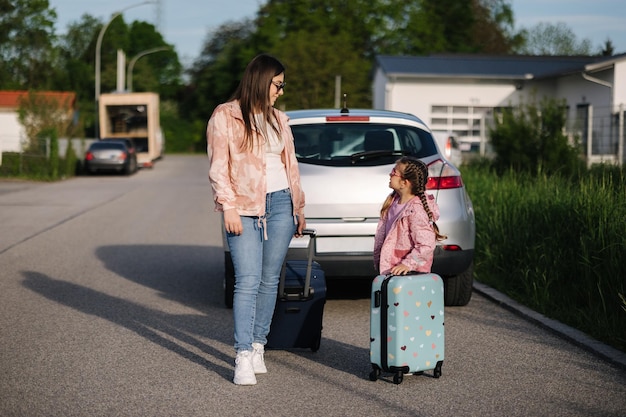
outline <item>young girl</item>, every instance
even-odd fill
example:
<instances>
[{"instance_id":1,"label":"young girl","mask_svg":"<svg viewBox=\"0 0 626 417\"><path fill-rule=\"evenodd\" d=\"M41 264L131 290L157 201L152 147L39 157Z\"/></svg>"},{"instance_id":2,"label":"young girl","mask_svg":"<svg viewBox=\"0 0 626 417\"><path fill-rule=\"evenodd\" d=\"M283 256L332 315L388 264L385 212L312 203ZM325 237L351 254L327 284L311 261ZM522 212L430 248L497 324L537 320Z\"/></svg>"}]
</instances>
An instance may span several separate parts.
<instances>
[{"instance_id":1,"label":"young girl","mask_svg":"<svg viewBox=\"0 0 626 417\"><path fill-rule=\"evenodd\" d=\"M423 272L430 272L436 241L446 239L446 236L441 235L435 222L439 219L439 209L433 196L425 194L428 170L425 164L417 159L409 157L402 157L391 171L389 185L394 191L388 196L383 205L375 236L374 253L375 266L380 274L404 275L410 271Z\"/></svg>"}]
</instances>

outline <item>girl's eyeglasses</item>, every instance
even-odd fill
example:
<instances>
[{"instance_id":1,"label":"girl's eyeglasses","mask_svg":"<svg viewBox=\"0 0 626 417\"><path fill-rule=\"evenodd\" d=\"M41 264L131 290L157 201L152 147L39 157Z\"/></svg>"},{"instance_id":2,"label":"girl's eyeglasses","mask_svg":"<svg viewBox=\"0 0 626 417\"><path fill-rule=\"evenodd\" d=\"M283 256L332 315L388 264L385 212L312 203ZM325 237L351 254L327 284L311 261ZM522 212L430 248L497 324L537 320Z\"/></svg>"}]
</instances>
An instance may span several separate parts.
<instances>
[{"instance_id":1,"label":"girl's eyeglasses","mask_svg":"<svg viewBox=\"0 0 626 417\"><path fill-rule=\"evenodd\" d=\"M402 174L397 171L396 168L393 168L390 173L389 175L393 177L394 176L396 176L402 179L404 179L403 178Z\"/></svg>"},{"instance_id":2,"label":"girl's eyeglasses","mask_svg":"<svg viewBox=\"0 0 626 417\"><path fill-rule=\"evenodd\" d=\"M270 82L277 88L277 91L279 91L284 88L286 84L285 82L274 81Z\"/></svg>"}]
</instances>

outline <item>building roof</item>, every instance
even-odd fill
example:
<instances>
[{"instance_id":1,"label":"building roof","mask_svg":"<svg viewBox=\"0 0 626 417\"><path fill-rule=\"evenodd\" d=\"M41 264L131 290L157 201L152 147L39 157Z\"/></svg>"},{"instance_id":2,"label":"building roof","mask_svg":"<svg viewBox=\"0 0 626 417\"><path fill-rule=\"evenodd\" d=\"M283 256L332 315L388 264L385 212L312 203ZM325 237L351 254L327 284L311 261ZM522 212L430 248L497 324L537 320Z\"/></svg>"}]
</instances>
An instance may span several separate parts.
<instances>
[{"instance_id":1,"label":"building roof","mask_svg":"<svg viewBox=\"0 0 626 417\"><path fill-rule=\"evenodd\" d=\"M19 91L0 91L0 108L6 108L15 109L19 107L20 101L28 96L29 92L21 90ZM76 100L76 96L74 92L41 91L37 91L32 93L43 96L51 100L57 101L59 103L73 108Z\"/></svg>"},{"instance_id":2,"label":"building roof","mask_svg":"<svg viewBox=\"0 0 626 417\"><path fill-rule=\"evenodd\" d=\"M376 57L376 63L387 76L399 76L421 78L474 78L497 79L510 79L514 80L542 78L586 70L586 66L606 61L614 61L618 59L626 59L626 54L608 57L602 56L559 56L485 55L447 54L445 55L411 56L394 56L380 55Z\"/></svg>"}]
</instances>

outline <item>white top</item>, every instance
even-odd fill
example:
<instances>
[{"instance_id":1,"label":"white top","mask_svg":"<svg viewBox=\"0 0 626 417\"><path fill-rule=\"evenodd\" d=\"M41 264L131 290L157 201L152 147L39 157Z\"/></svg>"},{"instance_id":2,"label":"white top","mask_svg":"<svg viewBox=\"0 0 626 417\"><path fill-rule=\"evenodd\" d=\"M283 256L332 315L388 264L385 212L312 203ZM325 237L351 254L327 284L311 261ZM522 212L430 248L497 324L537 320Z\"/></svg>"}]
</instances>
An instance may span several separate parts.
<instances>
[{"instance_id":1,"label":"white top","mask_svg":"<svg viewBox=\"0 0 626 417\"><path fill-rule=\"evenodd\" d=\"M266 192L269 193L289 188L285 166L281 155L284 148L284 144L282 140L274 130L273 128L266 126L266 122L262 118L262 114L255 114L257 125L261 127L266 139L265 149L266 153Z\"/></svg>"}]
</instances>

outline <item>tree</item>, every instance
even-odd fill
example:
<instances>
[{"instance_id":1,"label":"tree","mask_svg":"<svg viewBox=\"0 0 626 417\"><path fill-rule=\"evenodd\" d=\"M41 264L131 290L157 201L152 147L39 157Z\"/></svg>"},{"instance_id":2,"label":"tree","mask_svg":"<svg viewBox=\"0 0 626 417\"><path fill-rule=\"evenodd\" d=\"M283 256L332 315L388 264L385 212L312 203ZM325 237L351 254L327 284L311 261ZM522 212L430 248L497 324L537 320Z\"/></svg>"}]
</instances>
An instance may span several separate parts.
<instances>
[{"instance_id":1,"label":"tree","mask_svg":"<svg viewBox=\"0 0 626 417\"><path fill-rule=\"evenodd\" d=\"M614 53L614 46L611 40L607 38L602 49L601 54L603 56L612 56Z\"/></svg>"},{"instance_id":2,"label":"tree","mask_svg":"<svg viewBox=\"0 0 626 417\"><path fill-rule=\"evenodd\" d=\"M347 94L347 102L349 107L369 107L371 102L371 96L369 84L369 69L372 63L364 57L362 53L353 49L347 33L327 34L324 28L320 28L313 37L309 32L301 31L290 34L282 43L285 47L276 52L277 57L286 64L286 93L280 100L279 104L287 109L296 109L321 107L330 108L334 107L336 75L341 76L341 93ZM333 48L319 42L319 37L325 39Z\"/></svg>"},{"instance_id":3,"label":"tree","mask_svg":"<svg viewBox=\"0 0 626 417\"><path fill-rule=\"evenodd\" d=\"M181 79L182 67L173 46L166 43L161 35L152 24L135 20L130 27L128 35L131 41L126 52L127 61L146 51L161 47L170 49L160 51L143 56L136 63L134 70L137 76L133 76L133 91L158 91L162 99L167 100L175 97L182 83Z\"/></svg>"},{"instance_id":4,"label":"tree","mask_svg":"<svg viewBox=\"0 0 626 417\"><path fill-rule=\"evenodd\" d=\"M29 142L25 148L32 149L38 147L36 140L43 132L47 133L54 132L55 137L63 136L70 132L74 115L73 112L73 95L48 94L31 91L19 100L18 118L24 129Z\"/></svg>"},{"instance_id":5,"label":"tree","mask_svg":"<svg viewBox=\"0 0 626 417\"><path fill-rule=\"evenodd\" d=\"M80 111L81 125L90 127L94 125L95 114L94 97L94 59L95 41L100 22L92 16L84 14L80 20L69 24L65 34L59 37L58 43L59 55L56 74L52 88L61 91L75 91L77 96L77 107ZM76 132L81 136L85 132Z\"/></svg>"},{"instance_id":6,"label":"tree","mask_svg":"<svg viewBox=\"0 0 626 417\"><path fill-rule=\"evenodd\" d=\"M374 26L374 54L385 54L420 55L434 53L483 53L502 54L511 52L521 41L521 35L513 32L513 14L510 5L503 0L470 0L466 1L450 0L420 0L422 1L392 2L388 8L385 4L375 12L383 17L378 17Z\"/></svg>"},{"instance_id":7,"label":"tree","mask_svg":"<svg viewBox=\"0 0 626 417\"><path fill-rule=\"evenodd\" d=\"M529 29L524 30L525 43L520 49L520 53L531 55L560 55L564 56L579 55L590 55L592 52L592 44L590 40L585 38L579 41L571 28L564 23L560 22L555 24L542 22Z\"/></svg>"},{"instance_id":8,"label":"tree","mask_svg":"<svg viewBox=\"0 0 626 417\"><path fill-rule=\"evenodd\" d=\"M42 89L49 88L54 66L55 54L53 43L55 39L54 30L54 21L56 17L54 10L49 9L48 0L0 0L0 57L0 89Z\"/></svg>"},{"instance_id":9,"label":"tree","mask_svg":"<svg viewBox=\"0 0 626 417\"><path fill-rule=\"evenodd\" d=\"M523 42L523 37L521 32L514 32L514 21L513 12L511 6L503 0L472 0L474 20L471 37L476 51L483 53L496 54L507 54L512 52L518 48Z\"/></svg>"},{"instance_id":10,"label":"tree","mask_svg":"<svg viewBox=\"0 0 626 417\"><path fill-rule=\"evenodd\" d=\"M354 0L328 0L321 2L313 2L306 0L287 1L283 0L271 0L259 11L256 21L256 29L251 38L251 45L258 51L269 52L281 60L286 66L287 92L281 99L279 105L287 109L321 107L334 107L335 81L337 75L342 76L342 92L348 93L348 102L351 107L362 107L371 103L368 81L372 64L371 55L371 39L376 16L381 16L380 1Z\"/></svg>"}]
</instances>

